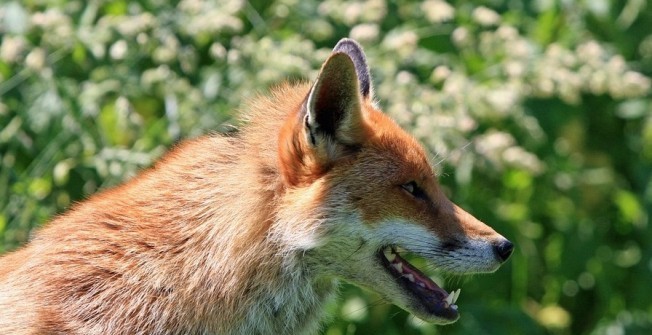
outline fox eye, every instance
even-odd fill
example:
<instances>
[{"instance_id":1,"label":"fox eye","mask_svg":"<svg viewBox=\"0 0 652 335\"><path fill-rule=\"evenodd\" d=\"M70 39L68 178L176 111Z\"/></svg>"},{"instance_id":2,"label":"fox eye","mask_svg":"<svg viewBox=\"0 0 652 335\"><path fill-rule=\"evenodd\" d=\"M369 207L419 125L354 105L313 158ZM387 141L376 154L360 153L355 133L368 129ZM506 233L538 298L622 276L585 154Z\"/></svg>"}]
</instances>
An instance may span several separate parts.
<instances>
[{"instance_id":1,"label":"fox eye","mask_svg":"<svg viewBox=\"0 0 652 335\"><path fill-rule=\"evenodd\" d=\"M402 188L416 198L427 200L428 198L424 190L418 186L416 182L415 181L411 181L407 183L400 186L402 187Z\"/></svg>"}]
</instances>

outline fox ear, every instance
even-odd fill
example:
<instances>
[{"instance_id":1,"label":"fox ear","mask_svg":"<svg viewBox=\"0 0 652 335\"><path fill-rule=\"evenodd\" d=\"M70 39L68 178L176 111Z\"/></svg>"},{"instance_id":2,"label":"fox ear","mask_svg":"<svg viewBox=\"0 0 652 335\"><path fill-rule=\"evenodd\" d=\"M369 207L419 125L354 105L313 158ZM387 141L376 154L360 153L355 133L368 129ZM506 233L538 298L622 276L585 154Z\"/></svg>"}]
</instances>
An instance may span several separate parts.
<instances>
[{"instance_id":1,"label":"fox ear","mask_svg":"<svg viewBox=\"0 0 652 335\"><path fill-rule=\"evenodd\" d=\"M370 130L364 121L363 108L366 99L370 97L371 90L369 74L363 53L358 44L351 40L346 39L339 42L333 52L323 65L317 78L306 97L299 113L300 117L288 119L281 132L279 146L280 167L284 180L290 185L296 185L309 181L325 172L338 160L358 150L370 134Z\"/></svg>"},{"instance_id":2,"label":"fox ear","mask_svg":"<svg viewBox=\"0 0 652 335\"><path fill-rule=\"evenodd\" d=\"M353 129L346 129L356 125L361 117L361 105L357 78L353 61L344 53L334 53L325 62L318 77L309 94L306 104L306 125L310 142L314 146L318 146L321 138L325 136L332 140L348 142L350 133Z\"/></svg>"},{"instance_id":3,"label":"fox ear","mask_svg":"<svg viewBox=\"0 0 652 335\"><path fill-rule=\"evenodd\" d=\"M305 123L307 141L314 147L330 146L338 144L347 146L359 144L364 135L363 125L361 84L363 83L359 78L355 62L348 53L335 51L325 62L316 81L308 94L305 106L306 110ZM332 148L325 148L327 152L336 153Z\"/></svg>"},{"instance_id":4,"label":"fox ear","mask_svg":"<svg viewBox=\"0 0 652 335\"><path fill-rule=\"evenodd\" d=\"M346 38L340 40L334 48L333 53L341 52L349 56L354 64L359 83L360 93L362 97L366 99L372 96L372 86L370 74L365 55L360 45L354 40Z\"/></svg>"}]
</instances>

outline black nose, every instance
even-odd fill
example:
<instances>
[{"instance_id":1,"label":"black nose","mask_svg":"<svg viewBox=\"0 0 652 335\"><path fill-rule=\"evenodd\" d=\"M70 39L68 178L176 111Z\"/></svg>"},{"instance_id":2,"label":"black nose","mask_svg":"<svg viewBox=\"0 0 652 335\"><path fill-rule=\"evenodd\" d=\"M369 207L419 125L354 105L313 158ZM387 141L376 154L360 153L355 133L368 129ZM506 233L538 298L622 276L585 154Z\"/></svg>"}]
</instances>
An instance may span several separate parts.
<instances>
[{"instance_id":1,"label":"black nose","mask_svg":"<svg viewBox=\"0 0 652 335\"><path fill-rule=\"evenodd\" d=\"M507 240L504 240L499 242L494 245L494 251L501 262L504 262L509 258L513 251L514 246L511 242Z\"/></svg>"}]
</instances>

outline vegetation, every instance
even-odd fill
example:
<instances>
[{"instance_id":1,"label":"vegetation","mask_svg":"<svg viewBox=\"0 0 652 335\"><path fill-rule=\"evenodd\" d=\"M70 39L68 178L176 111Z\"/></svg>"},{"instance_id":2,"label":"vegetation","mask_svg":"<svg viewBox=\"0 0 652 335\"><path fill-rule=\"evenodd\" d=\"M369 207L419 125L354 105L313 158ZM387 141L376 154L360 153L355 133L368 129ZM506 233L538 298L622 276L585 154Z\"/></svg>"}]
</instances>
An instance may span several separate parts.
<instances>
[{"instance_id":1,"label":"vegetation","mask_svg":"<svg viewBox=\"0 0 652 335\"><path fill-rule=\"evenodd\" d=\"M461 321L445 328L424 324L377 297L345 284L341 302L331 307L335 321L323 330L327 334L649 334L652 329L650 286L652 276L652 231L649 220L652 203L652 98L650 92L652 69L652 6L644 0L558 1L459 0L391 1L297 0L139 1L25 0L0 3L0 252L10 251L28 240L32 230L90 194L130 178L182 138L228 129L243 101L286 79L314 79L321 63L340 37L351 36L365 45L381 107L427 145L440 169L441 181L456 202L515 242L517 249L511 260L495 274L468 278L439 278L450 289L461 287Z\"/></svg>"}]
</instances>

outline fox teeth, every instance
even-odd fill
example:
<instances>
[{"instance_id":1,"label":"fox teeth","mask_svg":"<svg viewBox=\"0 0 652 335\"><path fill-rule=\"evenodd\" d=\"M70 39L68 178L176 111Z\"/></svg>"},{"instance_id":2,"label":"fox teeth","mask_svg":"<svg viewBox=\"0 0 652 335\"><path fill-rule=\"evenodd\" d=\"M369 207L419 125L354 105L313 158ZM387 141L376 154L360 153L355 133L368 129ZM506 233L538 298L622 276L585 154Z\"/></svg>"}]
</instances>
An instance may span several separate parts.
<instances>
[{"instance_id":1,"label":"fox teeth","mask_svg":"<svg viewBox=\"0 0 652 335\"><path fill-rule=\"evenodd\" d=\"M414 282L415 280L413 275L411 274L407 274L406 276L405 274L405 278L407 278L410 282Z\"/></svg>"},{"instance_id":2,"label":"fox teeth","mask_svg":"<svg viewBox=\"0 0 652 335\"><path fill-rule=\"evenodd\" d=\"M402 263L393 263L392 266L400 273L404 272L403 271L403 267Z\"/></svg>"},{"instance_id":3,"label":"fox teeth","mask_svg":"<svg viewBox=\"0 0 652 335\"><path fill-rule=\"evenodd\" d=\"M448 307L448 305L452 305L452 301L454 297L454 294L452 293L448 295L445 299L445 301L447 305Z\"/></svg>"},{"instance_id":4,"label":"fox teeth","mask_svg":"<svg viewBox=\"0 0 652 335\"><path fill-rule=\"evenodd\" d=\"M396 254L389 248L388 248L383 251L385 258L391 262L396 258Z\"/></svg>"},{"instance_id":5,"label":"fox teeth","mask_svg":"<svg viewBox=\"0 0 652 335\"><path fill-rule=\"evenodd\" d=\"M454 305L459 297L461 290L462 289L458 289L454 291L453 291L447 296L445 300L448 305Z\"/></svg>"}]
</instances>

